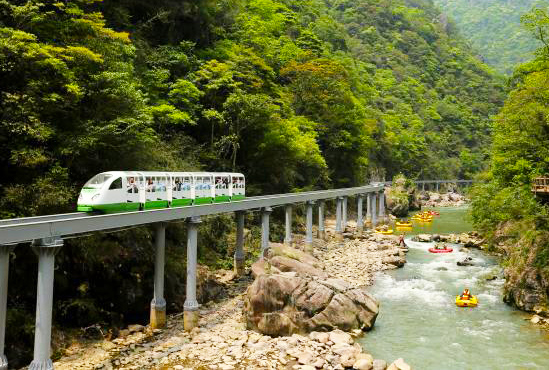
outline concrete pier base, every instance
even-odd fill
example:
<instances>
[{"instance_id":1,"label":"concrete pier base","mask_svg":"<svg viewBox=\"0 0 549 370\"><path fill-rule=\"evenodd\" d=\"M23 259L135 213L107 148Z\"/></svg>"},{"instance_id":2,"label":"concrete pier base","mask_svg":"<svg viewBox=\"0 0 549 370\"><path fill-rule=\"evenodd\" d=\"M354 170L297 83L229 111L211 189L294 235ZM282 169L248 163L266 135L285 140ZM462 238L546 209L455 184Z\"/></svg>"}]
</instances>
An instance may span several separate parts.
<instances>
[{"instance_id":1,"label":"concrete pier base","mask_svg":"<svg viewBox=\"0 0 549 370\"><path fill-rule=\"evenodd\" d=\"M323 230L317 230L317 237L318 239L325 240L325 231Z\"/></svg>"},{"instance_id":2,"label":"concrete pier base","mask_svg":"<svg viewBox=\"0 0 549 370\"><path fill-rule=\"evenodd\" d=\"M239 277L244 275L245 271L245 266L244 259L237 259L235 256L233 266L234 264L234 274Z\"/></svg>"},{"instance_id":3,"label":"concrete pier base","mask_svg":"<svg viewBox=\"0 0 549 370\"><path fill-rule=\"evenodd\" d=\"M7 370L8 368L8 362L6 356L2 354L1 356L0 354L0 370Z\"/></svg>"},{"instance_id":4,"label":"concrete pier base","mask_svg":"<svg viewBox=\"0 0 549 370\"><path fill-rule=\"evenodd\" d=\"M187 310L185 311L184 312L184 330L187 331L191 331L193 328L198 327L199 314L198 310L189 311Z\"/></svg>"},{"instance_id":5,"label":"concrete pier base","mask_svg":"<svg viewBox=\"0 0 549 370\"><path fill-rule=\"evenodd\" d=\"M153 302L151 303L150 312L150 325L152 329L163 328L166 326L166 304L165 300L163 305Z\"/></svg>"}]
</instances>

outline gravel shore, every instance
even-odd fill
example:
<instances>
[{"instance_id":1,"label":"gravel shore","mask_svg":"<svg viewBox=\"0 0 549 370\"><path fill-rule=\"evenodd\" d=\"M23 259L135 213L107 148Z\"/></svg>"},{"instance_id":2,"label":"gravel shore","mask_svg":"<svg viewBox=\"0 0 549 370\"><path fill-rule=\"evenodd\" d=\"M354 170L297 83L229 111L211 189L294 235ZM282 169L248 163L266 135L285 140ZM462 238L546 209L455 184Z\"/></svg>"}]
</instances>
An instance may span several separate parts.
<instances>
[{"instance_id":1,"label":"gravel shore","mask_svg":"<svg viewBox=\"0 0 549 370\"><path fill-rule=\"evenodd\" d=\"M387 366L384 360L376 360L354 341L357 336L368 335L359 330L352 333L345 333L338 330L326 333L314 333L274 338L247 330L242 311L244 294L252 281L252 277L247 276L230 282L227 294L229 298L219 303L209 303L201 306L199 326L189 333L183 330L183 314L170 315L166 329L153 331L146 327L135 325L129 327L130 334L124 337L85 344L76 344L67 350L65 356L54 364L57 370L94 369L172 369L176 370L191 369L301 369L305 370L324 369L380 369L402 370L411 368L400 359ZM321 262L324 269L330 276L345 280L352 286L372 285L374 272L399 267L405 262L404 250L396 247L397 236L384 236L365 231L362 238L352 238L354 228L351 222L342 246L333 237L334 220L327 220L327 241L315 240L314 254Z\"/></svg>"}]
</instances>

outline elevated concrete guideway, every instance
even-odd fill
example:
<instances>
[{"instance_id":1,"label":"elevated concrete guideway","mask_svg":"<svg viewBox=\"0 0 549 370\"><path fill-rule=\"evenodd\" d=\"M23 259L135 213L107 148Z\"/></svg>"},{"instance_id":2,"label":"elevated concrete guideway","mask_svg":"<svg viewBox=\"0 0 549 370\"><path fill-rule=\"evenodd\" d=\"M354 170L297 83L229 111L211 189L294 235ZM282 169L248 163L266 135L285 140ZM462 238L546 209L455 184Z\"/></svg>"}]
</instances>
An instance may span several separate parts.
<instances>
[{"instance_id":1,"label":"elevated concrete guideway","mask_svg":"<svg viewBox=\"0 0 549 370\"><path fill-rule=\"evenodd\" d=\"M342 240L342 233L347 229L348 197L355 196L357 201L357 232L361 234L363 226L363 197L367 197L367 207L366 218L374 225L385 216L384 183L375 183L367 186L341 189L251 197L232 202L103 215L92 215L77 213L0 220L0 370L7 370L8 360L4 354L8 282L9 256L19 243L30 243L38 258L37 302L34 353L34 359L29 366L29 370L51 370L53 366L50 356L54 282L55 254L62 248L64 239L77 237L94 232L108 232L150 224L155 224L155 259L154 290L150 313L150 323L153 328L163 327L166 323L166 302L164 298L165 230L171 222L185 221L187 225L187 264L186 297L184 305L184 325L186 330L190 330L198 325L198 303L196 299L196 283L198 231L201 216L235 212L236 218L236 242L234 258L235 274L242 274L244 265L244 236L245 212L261 211L261 235L262 257L269 246L269 220L272 207L285 206L286 224L286 243L292 243L292 206L301 202L306 204L306 247L312 250L313 238L313 222L314 206L318 206L318 237L323 239L325 229L324 220L326 200L336 199L336 235Z\"/></svg>"},{"instance_id":2,"label":"elevated concrete guideway","mask_svg":"<svg viewBox=\"0 0 549 370\"><path fill-rule=\"evenodd\" d=\"M416 180L412 181L417 185L421 185L423 191L425 191L427 184L427 189L429 185L434 185L437 192L439 191L439 186L442 184L455 184L459 186L460 185L470 185L476 182L475 180L465 180L456 179L452 180ZM392 185L392 181L388 181L383 183L388 186Z\"/></svg>"}]
</instances>

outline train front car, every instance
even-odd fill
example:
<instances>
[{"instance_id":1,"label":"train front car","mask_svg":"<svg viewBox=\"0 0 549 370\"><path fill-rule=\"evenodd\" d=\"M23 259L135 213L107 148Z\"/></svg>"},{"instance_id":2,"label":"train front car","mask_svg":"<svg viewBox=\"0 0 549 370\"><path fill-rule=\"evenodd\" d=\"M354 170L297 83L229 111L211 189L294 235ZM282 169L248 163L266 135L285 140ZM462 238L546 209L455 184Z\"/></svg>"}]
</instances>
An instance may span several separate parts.
<instances>
[{"instance_id":1,"label":"train front car","mask_svg":"<svg viewBox=\"0 0 549 370\"><path fill-rule=\"evenodd\" d=\"M85 184L80 193L77 204L77 211L88 212L92 212L97 211L107 213L139 209L139 203L133 204L127 202L125 195L124 188L126 177L124 172L113 172L99 173L91 179Z\"/></svg>"}]
</instances>

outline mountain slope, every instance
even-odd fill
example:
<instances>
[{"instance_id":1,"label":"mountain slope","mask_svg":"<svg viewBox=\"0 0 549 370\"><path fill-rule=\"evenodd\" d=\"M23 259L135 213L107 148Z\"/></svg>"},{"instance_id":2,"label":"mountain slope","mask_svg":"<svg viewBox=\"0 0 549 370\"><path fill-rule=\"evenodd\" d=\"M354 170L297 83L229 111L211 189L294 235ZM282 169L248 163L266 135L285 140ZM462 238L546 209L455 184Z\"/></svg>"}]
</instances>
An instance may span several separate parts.
<instances>
[{"instance_id":1,"label":"mountain slope","mask_svg":"<svg viewBox=\"0 0 549 370\"><path fill-rule=\"evenodd\" d=\"M454 20L459 30L475 49L479 51L486 63L494 67L498 72L509 75L517 65L533 58L533 52L540 46L539 42L532 37L531 33L521 25L521 16L527 13L535 6L548 6L549 2L541 0L434 0L435 4L441 8L443 12Z\"/></svg>"}]
</instances>

